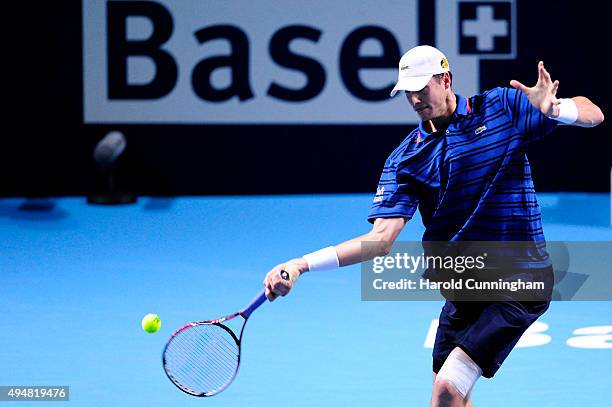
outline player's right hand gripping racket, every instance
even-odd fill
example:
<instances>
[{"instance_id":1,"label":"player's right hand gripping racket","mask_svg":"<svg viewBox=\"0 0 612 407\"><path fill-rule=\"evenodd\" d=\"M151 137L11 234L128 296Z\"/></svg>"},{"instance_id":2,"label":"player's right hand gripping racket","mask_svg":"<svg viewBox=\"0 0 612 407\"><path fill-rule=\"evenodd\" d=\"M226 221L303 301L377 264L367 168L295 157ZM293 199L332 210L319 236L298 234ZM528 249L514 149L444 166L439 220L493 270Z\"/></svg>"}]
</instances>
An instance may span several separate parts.
<instances>
[{"instance_id":1,"label":"player's right hand gripping racket","mask_svg":"<svg viewBox=\"0 0 612 407\"><path fill-rule=\"evenodd\" d=\"M162 357L164 370L170 380L181 390L190 395L201 397L214 396L229 386L237 374L240 362L241 345L244 328L249 317L254 311L267 300L264 289L247 307L240 311L221 318L206 321L192 322L174 332L165 346ZM243 321L239 336L223 323L239 316L243 317ZM289 280L287 272L283 270L280 275L284 279Z\"/></svg>"}]
</instances>

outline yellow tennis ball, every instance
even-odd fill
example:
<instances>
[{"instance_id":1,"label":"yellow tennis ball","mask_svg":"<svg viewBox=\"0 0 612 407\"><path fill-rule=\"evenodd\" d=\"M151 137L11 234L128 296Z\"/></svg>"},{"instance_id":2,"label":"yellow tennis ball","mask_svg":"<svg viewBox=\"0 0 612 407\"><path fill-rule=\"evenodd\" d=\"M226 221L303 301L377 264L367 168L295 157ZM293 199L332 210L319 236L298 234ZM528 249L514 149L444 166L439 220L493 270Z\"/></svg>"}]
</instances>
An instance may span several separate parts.
<instances>
[{"instance_id":1,"label":"yellow tennis ball","mask_svg":"<svg viewBox=\"0 0 612 407\"><path fill-rule=\"evenodd\" d=\"M143 329L144 330L149 333L154 333L158 331L160 329L161 325L161 320L158 315L154 314L148 314L143 317L141 324Z\"/></svg>"}]
</instances>

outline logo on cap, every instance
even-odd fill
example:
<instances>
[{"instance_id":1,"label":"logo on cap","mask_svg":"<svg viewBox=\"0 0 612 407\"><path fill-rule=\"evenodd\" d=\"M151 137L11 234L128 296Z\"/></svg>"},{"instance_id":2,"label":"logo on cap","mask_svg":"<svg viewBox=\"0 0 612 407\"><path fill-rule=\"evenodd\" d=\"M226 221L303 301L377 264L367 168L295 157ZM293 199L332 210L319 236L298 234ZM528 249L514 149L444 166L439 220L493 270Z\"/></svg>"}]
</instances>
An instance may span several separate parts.
<instances>
[{"instance_id":1,"label":"logo on cap","mask_svg":"<svg viewBox=\"0 0 612 407\"><path fill-rule=\"evenodd\" d=\"M441 67L445 69L448 69L449 68L449 64L447 59L444 57L441 61Z\"/></svg>"}]
</instances>

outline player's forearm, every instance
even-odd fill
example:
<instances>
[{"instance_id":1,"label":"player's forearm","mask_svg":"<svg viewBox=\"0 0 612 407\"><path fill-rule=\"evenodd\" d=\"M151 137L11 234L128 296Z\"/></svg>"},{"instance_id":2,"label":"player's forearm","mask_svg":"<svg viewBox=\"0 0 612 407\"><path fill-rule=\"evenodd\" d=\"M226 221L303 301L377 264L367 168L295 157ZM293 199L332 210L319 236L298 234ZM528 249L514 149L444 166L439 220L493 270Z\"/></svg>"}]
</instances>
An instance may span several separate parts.
<instances>
[{"instance_id":1,"label":"player's forearm","mask_svg":"<svg viewBox=\"0 0 612 407\"><path fill-rule=\"evenodd\" d=\"M383 256L389 253L391 246L393 242L381 240L381 236L374 235L369 233L363 235L342 243L336 246L336 250L338 257L340 266L346 266L363 262L378 256Z\"/></svg>"},{"instance_id":2,"label":"player's forearm","mask_svg":"<svg viewBox=\"0 0 612 407\"><path fill-rule=\"evenodd\" d=\"M394 240L385 240L385 236L376 233L370 232L339 244L333 247L336 253L338 264L341 267L355 264L366 261L378 256L383 256L389 253ZM310 270L310 266L304 257L291 260L291 264L295 266L300 275Z\"/></svg>"},{"instance_id":3,"label":"player's forearm","mask_svg":"<svg viewBox=\"0 0 612 407\"><path fill-rule=\"evenodd\" d=\"M604 121L604 116L600 108L589 100L588 98L582 96L578 96L572 98L578 110L578 117L576 121L573 125L583 127L593 127L599 124Z\"/></svg>"},{"instance_id":4,"label":"player's forearm","mask_svg":"<svg viewBox=\"0 0 612 407\"><path fill-rule=\"evenodd\" d=\"M334 246L330 246L280 264L269 271L264 280L265 292L266 297L272 301L278 296L285 296L299 276L307 272L331 270L361 262L379 256L383 256L389 253L392 244L404 225L404 219L377 219L372 230L368 233ZM286 278L282 276L285 271Z\"/></svg>"},{"instance_id":5,"label":"player's forearm","mask_svg":"<svg viewBox=\"0 0 612 407\"><path fill-rule=\"evenodd\" d=\"M330 246L305 255L300 258L293 259L287 262L277 266L278 270L283 269L297 276L309 271L329 270L362 262L378 256L384 256L389 253L393 244L403 228L405 224L404 218L379 218L375 220L371 231L365 234L339 244L335 246ZM270 273L275 274L275 268Z\"/></svg>"},{"instance_id":6,"label":"player's forearm","mask_svg":"<svg viewBox=\"0 0 612 407\"><path fill-rule=\"evenodd\" d=\"M403 228L406 221L402 218L380 218L375 220L372 230L370 232L340 244L336 246L336 252L338 256L340 266L345 266L354 264L369 260L375 257L387 255L390 251L393 244Z\"/></svg>"}]
</instances>

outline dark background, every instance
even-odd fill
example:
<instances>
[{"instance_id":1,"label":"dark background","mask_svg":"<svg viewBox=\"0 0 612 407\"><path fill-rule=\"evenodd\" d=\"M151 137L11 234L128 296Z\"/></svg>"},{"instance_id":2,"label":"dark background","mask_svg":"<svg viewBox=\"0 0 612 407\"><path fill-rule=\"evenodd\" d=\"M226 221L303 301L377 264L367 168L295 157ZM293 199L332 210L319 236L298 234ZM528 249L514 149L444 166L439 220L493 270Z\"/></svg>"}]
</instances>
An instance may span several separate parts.
<instances>
[{"instance_id":1,"label":"dark background","mask_svg":"<svg viewBox=\"0 0 612 407\"><path fill-rule=\"evenodd\" d=\"M74 0L8 3L5 10L3 62L4 80L4 127L0 152L0 196L42 196L85 195L91 190L95 169L91 156L95 144L110 130L121 130L126 136L129 145L119 163L117 178L123 188L140 195L185 195L374 192L382 166L387 156L412 128L398 125L254 125L83 125L82 106L81 2ZM518 0L518 55L516 60L483 61L481 67L481 85L483 89L508 84L510 79L518 79L529 85L535 83L537 60L543 60L554 79L560 79L560 97L585 95L599 105L606 115L609 98L609 22L600 2ZM557 130L555 136L532 148L529 154L537 191L609 191L612 160L612 140L606 122L594 129L564 127ZM421 20L420 42L435 45L433 30ZM420 0L422 18L432 18L432 2Z\"/></svg>"}]
</instances>

